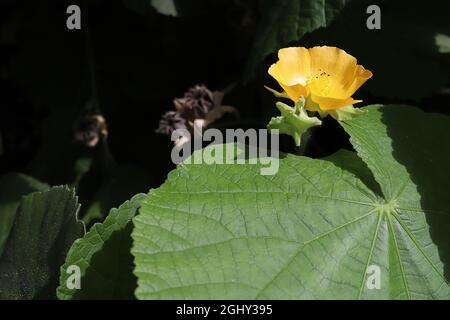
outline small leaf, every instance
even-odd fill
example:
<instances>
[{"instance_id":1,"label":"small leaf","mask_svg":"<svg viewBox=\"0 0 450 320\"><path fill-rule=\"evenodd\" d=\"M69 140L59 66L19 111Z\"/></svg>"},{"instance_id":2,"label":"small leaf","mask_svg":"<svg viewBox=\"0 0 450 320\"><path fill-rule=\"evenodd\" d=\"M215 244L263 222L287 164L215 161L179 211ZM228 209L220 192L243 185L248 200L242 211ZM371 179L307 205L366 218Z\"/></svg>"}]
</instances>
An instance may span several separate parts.
<instances>
[{"instance_id":1,"label":"small leaf","mask_svg":"<svg viewBox=\"0 0 450 320\"><path fill-rule=\"evenodd\" d=\"M149 13L149 8L153 8L157 13L171 17L179 17L196 16L210 13L219 5L226 2L226 0L162 0L123 0L125 6L134 11L141 14L148 15Z\"/></svg>"},{"instance_id":2,"label":"small leaf","mask_svg":"<svg viewBox=\"0 0 450 320\"><path fill-rule=\"evenodd\" d=\"M443 53L450 53L450 38L448 35L442 34L437 34L435 37L436 46L438 47L438 52Z\"/></svg>"},{"instance_id":3,"label":"small leaf","mask_svg":"<svg viewBox=\"0 0 450 320\"><path fill-rule=\"evenodd\" d=\"M178 12L176 4L177 0L149 0L151 1L151 5L158 11L156 12L166 15L173 16L177 16Z\"/></svg>"},{"instance_id":4,"label":"small leaf","mask_svg":"<svg viewBox=\"0 0 450 320\"><path fill-rule=\"evenodd\" d=\"M14 222L12 229L0 261L0 299L45 299L54 298L58 280L59 268L64 261L67 252L74 241L83 235L84 227L82 223L77 221L77 214L79 207L74 191L66 187L53 187L49 191L32 193L22 198Z\"/></svg>"},{"instance_id":5,"label":"small leaf","mask_svg":"<svg viewBox=\"0 0 450 320\"><path fill-rule=\"evenodd\" d=\"M133 299L136 286L136 278L133 274L133 258L130 252L132 244L131 240L132 220L140 206L140 201L144 195L138 195L123 204L117 209L112 209L105 221L94 225L91 229L82 239L78 239L71 247L67 256L65 264L61 268L60 284L57 293L59 299ZM81 290L69 289L66 284L69 277L67 270L72 265L79 266L81 273Z\"/></svg>"},{"instance_id":6,"label":"small leaf","mask_svg":"<svg viewBox=\"0 0 450 320\"><path fill-rule=\"evenodd\" d=\"M3 249L11 230L14 221L21 197L30 193L37 191L43 191L48 190L49 186L23 174L15 173L10 173L1 177L0 178L0 258L2 255Z\"/></svg>"}]
</instances>

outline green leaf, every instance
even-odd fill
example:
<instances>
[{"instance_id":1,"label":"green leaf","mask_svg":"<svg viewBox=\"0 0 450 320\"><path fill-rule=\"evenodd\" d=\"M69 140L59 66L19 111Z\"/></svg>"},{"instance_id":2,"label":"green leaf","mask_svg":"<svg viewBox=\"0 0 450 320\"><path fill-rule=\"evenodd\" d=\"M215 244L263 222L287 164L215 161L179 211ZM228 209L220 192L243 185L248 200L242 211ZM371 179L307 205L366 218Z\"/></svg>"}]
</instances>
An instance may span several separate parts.
<instances>
[{"instance_id":1,"label":"green leaf","mask_svg":"<svg viewBox=\"0 0 450 320\"><path fill-rule=\"evenodd\" d=\"M437 233L439 226L433 219L444 221L449 215L449 200L441 198L448 188L449 174L441 170L441 177L431 176L429 182L411 179L404 162L398 162L396 144L392 147L391 130L404 139L410 135L416 137L421 131L413 135L408 130L415 125L427 132L425 142L443 140L445 152L432 153L428 151L436 146L426 144L415 147L405 146L397 148L409 148L411 153L420 149L435 169L450 161L449 136L450 119L441 116L428 115L414 109L403 109L394 106L382 108L376 107L366 108L367 114L343 124L351 135L356 149L373 173L373 178L361 161L349 166L342 161L355 155L333 156L321 161L288 155L280 160L279 172L273 176L260 176L260 165L217 164L213 165L183 164L170 174L166 184L146 196L135 222L133 251L138 281L137 297L141 299L406 299L449 299L448 264L445 259L450 241L441 241L447 236ZM417 201L417 190L431 187L441 201L428 207ZM375 265L380 269L380 289L369 289L366 282L371 280L366 271ZM395 121L386 125L379 115L395 113ZM422 155L408 154L410 163L423 160ZM429 167L423 164L416 169L426 178ZM403 199L393 200L391 196L402 190ZM374 177L380 186L376 189ZM407 196L415 190L415 195Z\"/></svg>"},{"instance_id":2,"label":"green leaf","mask_svg":"<svg viewBox=\"0 0 450 320\"><path fill-rule=\"evenodd\" d=\"M438 52L442 53L446 53L446 54L450 53L450 36L443 34L437 34L435 37L436 46L438 47Z\"/></svg>"},{"instance_id":3,"label":"green leaf","mask_svg":"<svg viewBox=\"0 0 450 320\"><path fill-rule=\"evenodd\" d=\"M136 12L143 14L148 14L148 8L154 8L157 13L168 16L176 17L195 16L210 13L216 6L227 2L224 0L123 0L125 6Z\"/></svg>"},{"instance_id":4,"label":"green leaf","mask_svg":"<svg viewBox=\"0 0 450 320\"><path fill-rule=\"evenodd\" d=\"M178 15L178 11L176 5L176 1L174 0L151 0L151 5L160 13L165 15L176 16Z\"/></svg>"},{"instance_id":5,"label":"green leaf","mask_svg":"<svg viewBox=\"0 0 450 320\"><path fill-rule=\"evenodd\" d=\"M312 0L271 0L265 6L261 23L252 49L247 67L247 73L246 78L250 79L261 64L265 57L283 47L288 46L291 42L300 40L305 34L321 27L328 25L339 13L350 0L326 0L322 1Z\"/></svg>"},{"instance_id":6,"label":"green leaf","mask_svg":"<svg viewBox=\"0 0 450 320\"><path fill-rule=\"evenodd\" d=\"M74 243L68 253L65 264L61 268L60 284L57 293L59 299L129 299L134 298L134 291L136 287L136 278L132 272L134 266L131 251L132 242L131 237L132 224L131 219L135 216L144 195L137 195L130 200L124 203L117 209L112 209L106 220L102 223L95 224L85 236ZM66 272L70 266L79 266L81 274L81 290L69 289L66 284L71 274Z\"/></svg>"},{"instance_id":7,"label":"green leaf","mask_svg":"<svg viewBox=\"0 0 450 320\"><path fill-rule=\"evenodd\" d=\"M348 150L341 149L337 152L331 156L326 157L321 159L329 161L338 167L353 174L359 178L368 188L375 192L378 196L382 197L382 192L379 185L375 180L372 173L368 167L356 153Z\"/></svg>"},{"instance_id":8,"label":"green leaf","mask_svg":"<svg viewBox=\"0 0 450 320\"><path fill-rule=\"evenodd\" d=\"M391 215L397 232L400 258L421 272L429 271L432 275L444 274L448 281L450 274L450 200L448 196L450 181L447 169L450 159L450 118L435 114L425 113L416 108L408 106L394 106L389 107L375 106L363 109L369 110L368 115L341 123L351 137L351 141L360 156L372 171L383 192L386 204L394 207ZM427 281L429 277L413 281L406 273L405 286ZM437 245L438 253L435 248L432 243ZM444 270L440 261L446 266Z\"/></svg>"},{"instance_id":9,"label":"green leaf","mask_svg":"<svg viewBox=\"0 0 450 320\"><path fill-rule=\"evenodd\" d=\"M18 173L10 173L0 177L0 258L2 255L3 249L11 230L19 203L22 196L23 196L36 191L45 191L50 187L28 176Z\"/></svg>"},{"instance_id":10,"label":"green leaf","mask_svg":"<svg viewBox=\"0 0 450 320\"><path fill-rule=\"evenodd\" d=\"M83 235L84 227L82 223L77 221L76 217L79 207L74 191L64 187L53 187L49 191L33 193L23 197L18 208L12 229L0 261L0 299L43 299L54 298L58 280L59 268L64 261L67 252L74 240Z\"/></svg>"}]
</instances>

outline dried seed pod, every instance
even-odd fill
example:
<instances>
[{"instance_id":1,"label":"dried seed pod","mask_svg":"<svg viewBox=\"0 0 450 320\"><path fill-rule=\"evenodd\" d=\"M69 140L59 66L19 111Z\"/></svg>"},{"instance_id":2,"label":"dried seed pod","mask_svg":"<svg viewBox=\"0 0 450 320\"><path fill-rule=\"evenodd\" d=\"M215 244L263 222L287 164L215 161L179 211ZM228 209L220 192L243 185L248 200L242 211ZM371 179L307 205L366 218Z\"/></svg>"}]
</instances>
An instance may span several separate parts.
<instances>
[{"instance_id":1,"label":"dried seed pod","mask_svg":"<svg viewBox=\"0 0 450 320\"><path fill-rule=\"evenodd\" d=\"M160 120L158 129L155 131L158 133L170 136L174 130L181 129L186 129L186 121L178 112L174 111L169 111L164 114Z\"/></svg>"},{"instance_id":2,"label":"dried seed pod","mask_svg":"<svg viewBox=\"0 0 450 320\"><path fill-rule=\"evenodd\" d=\"M213 93L204 85L196 85L188 90L185 94L183 98L178 98L174 99L174 103L176 111L180 113L185 120L193 122L196 119L205 118L207 113L211 111L214 107L214 100Z\"/></svg>"},{"instance_id":3,"label":"dried seed pod","mask_svg":"<svg viewBox=\"0 0 450 320\"><path fill-rule=\"evenodd\" d=\"M175 111L170 111L165 113L160 120L159 127L155 132L167 135L171 135L174 130L179 129L187 129L190 135L200 134L203 129L219 119L227 113L232 113L238 116L238 112L234 107L221 105L224 97L224 93L219 91L212 92L204 85L196 85L188 90L183 97L174 99ZM189 137L183 137L174 141L175 145L180 146L190 141Z\"/></svg>"},{"instance_id":4,"label":"dried seed pod","mask_svg":"<svg viewBox=\"0 0 450 320\"><path fill-rule=\"evenodd\" d=\"M108 135L108 131L106 121L102 115L98 114L89 114L82 117L75 123L74 128L74 140L88 147L95 147L99 143L101 139L106 139Z\"/></svg>"}]
</instances>

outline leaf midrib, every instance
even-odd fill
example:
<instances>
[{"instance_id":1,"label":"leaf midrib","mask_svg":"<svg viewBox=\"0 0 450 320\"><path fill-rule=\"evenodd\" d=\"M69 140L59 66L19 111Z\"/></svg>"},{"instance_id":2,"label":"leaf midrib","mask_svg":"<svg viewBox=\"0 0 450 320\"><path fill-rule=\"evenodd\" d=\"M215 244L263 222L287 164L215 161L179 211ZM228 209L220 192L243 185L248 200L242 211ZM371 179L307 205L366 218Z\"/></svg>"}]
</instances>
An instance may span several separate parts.
<instances>
[{"instance_id":1,"label":"leaf midrib","mask_svg":"<svg viewBox=\"0 0 450 320\"><path fill-rule=\"evenodd\" d=\"M373 207L376 203L363 202L354 200L338 198L333 197L321 196L313 194L301 193L297 192L281 191L280 192L276 191L255 191L251 190L245 191L238 191L230 190L226 191L222 190L211 191L181 192L172 192L162 191L158 190L159 193L174 194L187 194L191 195L200 194L215 194L219 193L226 194L233 194L237 193L244 194L267 194L265 193L272 194L287 194L299 196L312 197L324 199L334 201L338 201L356 204L368 206ZM154 195L156 194L151 194Z\"/></svg>"}]
</instances>

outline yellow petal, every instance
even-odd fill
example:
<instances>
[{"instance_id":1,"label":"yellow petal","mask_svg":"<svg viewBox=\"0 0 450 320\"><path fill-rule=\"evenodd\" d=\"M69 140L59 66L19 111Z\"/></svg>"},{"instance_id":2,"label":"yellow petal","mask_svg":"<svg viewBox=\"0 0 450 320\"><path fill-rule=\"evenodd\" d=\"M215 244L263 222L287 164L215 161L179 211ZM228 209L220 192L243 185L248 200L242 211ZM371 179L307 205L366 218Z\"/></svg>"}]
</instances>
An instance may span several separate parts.
<instances>
[{"instance_id":1,"label":"yellow petal","mask_svg":"<svg viewBox=\"0 0 450 320\"><path fill-rule=\"evenodd\" d=\"M290 47L290 48L279 49L278 55L279 61L269 69L269 74L273 76L280 84L291 86L299 84L305 86L310 73L310 59L308 49L300 47Z\"/></svg>"},{"instance_id":2,"label":"yellow petal","mask_svg":"<svg viewBox=\"0 0 450 320\"><path fill-rule=\"evenodd\" d=\"M344 99L350 97L349 88L355 83L355 76L358 70L357 61L354 57L348 54L344 50L334 47L321 46L309 49L311 61L311 76L309 80L311 90L317 95L339 99Z\"/></svg>"},{"instance_id":3,"label":"yellow petal","mask_svg":"<svg viewBox=\"0 0 450 320\"><path fill-rule=\"evenodd\" d=\"M311 98L313 102L317 103L320 107L320 109L325 111L328 110L335 110L345 106L352 105L356 103L362 102L362 100L356 100L350 97L348 98L340 99L328 97L319 96L317 95L311 94Z\"/></svg>"},{"instance_id":4,"label":"yellow petal","mask_svg":"<svg viewBox=\"0 0 450 320\"><path fill-rule=\"evenodd\" d=\"M308 95L308 91L307 88L301 85L288 86L282 85L281 85L285 92L288 94L289 98L295 102L298 102L302 96L305 97Z\"/></svg>"},{"instance_id":5,"label":"yellow petal","mask_svg":"<svg viewBox=\"0 0 450 320\"><path fill-rule=\"evenodd\" d=\"M358 65L355 74L355 76L352 83L347 89L347 94L350 96L354 94L356 90L358 90L367 80L371 78L373 74L370 70L365 69L362 65Z\"/></svg>"},{"instance_id":6,"label":"yellow petal","mask_svg":"<svg viewBox=\"0 0 450 320\"><path fill-rule=\"evenodd\" d=\"M307 96L308 91L304 85L300 84L296 84L291 81L287 81L285 75L281 69L282 64L280 59L280 61L272 65L269 69L269 73L280 85L290 98L292 100L295 102L299 101L301 96ZM290 85L289 83L294 83Z\"/></svg>"}]
</instances>

